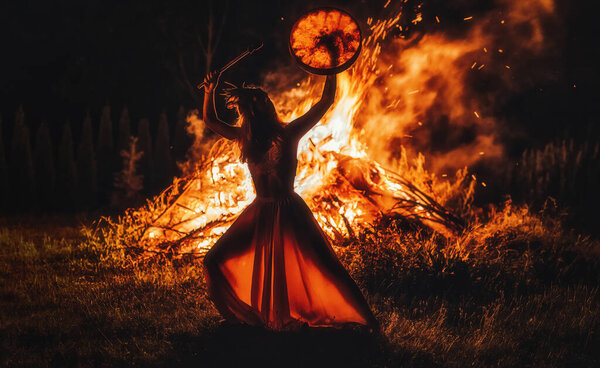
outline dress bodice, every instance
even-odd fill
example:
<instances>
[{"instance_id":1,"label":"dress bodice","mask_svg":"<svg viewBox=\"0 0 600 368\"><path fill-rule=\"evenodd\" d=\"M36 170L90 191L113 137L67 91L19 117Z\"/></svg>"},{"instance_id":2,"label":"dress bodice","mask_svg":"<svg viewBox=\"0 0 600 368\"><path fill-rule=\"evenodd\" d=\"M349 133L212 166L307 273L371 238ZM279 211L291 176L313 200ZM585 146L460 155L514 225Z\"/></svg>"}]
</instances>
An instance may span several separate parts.
<instances>
[{"instance_id":1,"label":"dress bodice","mask_svg":"<svg viewBox=\"0 0 600 368\"><path fill-rule=\"evenodd\" d=\"M253 161L248 159L248 165L257 195L258 197L269 198L277 198L284 197L293 191L293 187L297 164L297 152L298 142L283 135L272 141L268 150L264 153L260 159Z\"/></svg>"}]
</instances>

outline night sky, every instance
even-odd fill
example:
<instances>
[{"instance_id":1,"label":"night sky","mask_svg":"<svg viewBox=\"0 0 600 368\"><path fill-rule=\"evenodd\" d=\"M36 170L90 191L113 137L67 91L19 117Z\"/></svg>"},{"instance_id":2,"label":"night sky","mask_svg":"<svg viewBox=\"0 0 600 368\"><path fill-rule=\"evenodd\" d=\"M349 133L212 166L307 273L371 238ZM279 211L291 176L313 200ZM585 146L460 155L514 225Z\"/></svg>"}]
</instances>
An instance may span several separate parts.
<instances>
[{"instance_id":1,"label":"night sky","mask_svg":"<svg viewBox=\"0 0 600 368\"><path fill-rule=\"evenodd\" d=\"M194 102L177 69L178 53L183 53L191 83L201 82L205 67L201 58L195 65L192 55L200 53L198 45L193 39L194 27L203 27L209 9L206 1L139 1L125 0L117 2L90 0L82 1L62 0L58 1L5 1L0 6L0 18L2 53L0 60L0 108L6 133L10 132L15 110L22 103L28 124L36 127L43 118L57 131L67 119L78 123L88 111L95 117L106 102L118 113L124 105L128 107L134 121L142 117L156 118L162 109L173 115L179 106L194 107ZM562 44L556 46L558 56L548 60L548 65L540 65L556 75L542 86L536 86L508 99L506 114L515 120L537 121L544 141L556 136L584 131L584 127L595 123L599 105L592 95L598 88L598 67L600 59L596 34L597 23L590 2L575 4L562 0L557 3L562 24L556 31L561 33ZM265 43L264 49L236 66L227 77L235 81L259 82L264 72L292 62L287 49L288 32L295 18L303 11L317 6L342 4L364 22L367 16L382 15L384 1L329 2L307 1L223 1L212 4L212 11L218 22L225 13L225 27L213 64L215 68L233 58L252 42L259 40ZM464 15L487 11L494 4L490 1L462 0L457 2L431 1L423 5L424 19L420 31L426 31L434 14L440 14L450 25L454 19L458 29ZM290 75L290 81L302 75ZM541 88L545 93L535 92Z\"/></svg>"}]
</instances>

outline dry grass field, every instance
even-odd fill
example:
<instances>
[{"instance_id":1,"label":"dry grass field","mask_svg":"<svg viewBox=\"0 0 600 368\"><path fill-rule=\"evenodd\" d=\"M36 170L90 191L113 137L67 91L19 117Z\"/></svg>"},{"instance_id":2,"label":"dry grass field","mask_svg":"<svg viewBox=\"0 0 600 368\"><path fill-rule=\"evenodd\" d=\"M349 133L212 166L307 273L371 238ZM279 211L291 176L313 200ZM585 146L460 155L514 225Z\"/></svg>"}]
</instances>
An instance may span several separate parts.
<instances>
[{"instance_id":1,"label":"dry grass field","mask_svg":"<svg viewBox=\"0 0 600 368\"><path fill-rule=\"evenodd\" d=\"M600 247L598 241L563 229L558 215L543 211L538 213L509 204L489 212L487 218L471 225L458 239L449 240L396 219L386 218L348 243L338 254L366 295L382 327L381 334L323 329L281 333L224 323L208 299L198 260L136 262L95 235L91 227L71 218L20 218L2 220L0 235L0 363L5 366L190 366L207 367L238 366L456 367L561 366L591 367L600 365Z\"/></svg>"}]
</instances>

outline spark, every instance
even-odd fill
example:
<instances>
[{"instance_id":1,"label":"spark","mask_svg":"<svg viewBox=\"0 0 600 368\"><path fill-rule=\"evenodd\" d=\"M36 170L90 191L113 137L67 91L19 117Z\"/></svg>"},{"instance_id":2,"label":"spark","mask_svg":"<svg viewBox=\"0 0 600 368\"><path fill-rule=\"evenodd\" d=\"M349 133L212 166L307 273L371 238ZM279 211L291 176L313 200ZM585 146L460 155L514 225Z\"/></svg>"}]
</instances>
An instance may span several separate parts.
<instances>
[{"instance_id":1,"label":"spark","mask_svg":"<svg viewBox=\"0 0 600 368\"><path fill-rule=\"evenodd\" d=\"M473 19L473 17L471 16L467 17L464 18L465 21Z\"/></svg>"},{"instance_id":2,"label":"spark","mask_svg":"<svg viewBox=\"0 0 600 368\"><path fill-rule=\"evenodd\" d=\"M480 118L480 116L477 111L474 111L474 115L478 118Z\"/></svg>"},{"instance_id":3,"label":"spark","mask_svg":"<svg viewBox=\"0 0 600 368\"><path fill-rule=\"evenodd\" d=\"M416 17L411 22L416 25L418 23L421 21L422 21L422 13L417 13Z\"/></svg>"}]
</instances>

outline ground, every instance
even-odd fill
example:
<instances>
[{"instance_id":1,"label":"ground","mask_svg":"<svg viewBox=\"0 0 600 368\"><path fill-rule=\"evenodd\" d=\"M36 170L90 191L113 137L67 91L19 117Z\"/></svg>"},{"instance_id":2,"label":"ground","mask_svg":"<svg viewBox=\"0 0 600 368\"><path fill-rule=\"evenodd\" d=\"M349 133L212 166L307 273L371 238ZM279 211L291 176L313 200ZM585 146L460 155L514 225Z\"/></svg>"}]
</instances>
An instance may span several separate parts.
<instances>
[{"instance_id":1,"label":"ground","mask_svg":"<svg viewBox=\"0 0 600 368\"><path fill-rule=\"evenodd\" d=\"M593 240L553 227L557 224L515 209L503 210L451 242L423 230L406 230L406 224L391 219L373 230L363 232L337 252L365 294L383 328L379 335L349 330L311 329L295 332L280 333L224 323L206 296L206 288L198 262L170 261L135 262L100 240L86 219L27 217L0 221L0 364L7 366L177 366L222 367L226 366L355 367L575 366L588 367L600 365L600 309L598 244Z\"/></svg>"}]
</instances>

